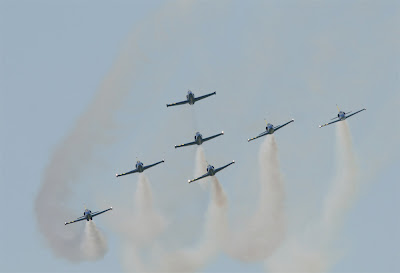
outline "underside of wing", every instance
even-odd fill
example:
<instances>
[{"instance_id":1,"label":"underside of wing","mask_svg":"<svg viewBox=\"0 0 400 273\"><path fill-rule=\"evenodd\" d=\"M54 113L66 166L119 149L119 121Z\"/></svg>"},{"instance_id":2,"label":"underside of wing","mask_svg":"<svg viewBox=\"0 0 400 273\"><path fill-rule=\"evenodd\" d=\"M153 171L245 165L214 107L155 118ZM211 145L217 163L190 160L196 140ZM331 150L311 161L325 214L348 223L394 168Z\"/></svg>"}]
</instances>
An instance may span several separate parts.
<instances>
[{"instance_id":1,"label":"underside of wing","mask_svg":"<svg viewBox=\"0 0 400 273\"><path fill-rule=\"evenodd\" d=\"M201 96L197 97L195 97L195 101L197 101L205 98L216 94L216 92L215 92Z\"/></svg>"},{"instance_id":2,"label":"underside of wing","mask_svg":"<svg viewBox=\"0 0 400 273\"><path fill-rule=\"evenodd\" d=\"M221 133L208 137L203 139L203 142L207 141L222 135L224 134L222 131Z\"/></svg>"},{"instance_id":3,"label":"underside of wing","mask_svg":"<svg viewBox=\"0 0 400 273\"><path fill-rule=\"evenodd\" d=\"M118 174L116 174L116 177L118 177L130 174L138 172L138 169L135 169L126 173Z\"/></svg>"},{"instance_id":4,"label":"underside of wing","mask_svg":"<svg viewBox=\"0 0 400 273\"><path fill-rule=\"evenodd\" d=\"M204 175L197 178L196 179L188 180L189 183L191 183L198 180L202 179L210 175L207 173L205 174Z\"/></svg>"},{"instance_id":5,"label":"underside of wing","mask_svg":"<svg viewBox=\"0 0 400 273\"><path fill-rule=\"evenodd\" d=\"M294 122L294 119L293 119L288 122L284 124L278 126L274 128L274 131L276 131L285 126L292 122Z\"/></svg>"},{"instance_id":6,"label":"underside of wing","mask_svg":"<svg viewBox=\"0 0 400 273\"><path fill-rule=\"evenodd\" d=\"M215 172L216 173L231 165L232 164L236 163L233 161L228 164L222 167L215 169L214 173Z\"/></svg>"},{"instance_id":7,"label":"underside of wing","mask_svg":"<svg viewBox=\"0 0 400 273\"><path fill-rule=\"evenodd\" d=\"M111 207L107 209L102 211L92 213L92 217L96 216L103 213L108 211L113 209L111 208L113 207Z\"/></svg>"},{"instance_id":8,"label":"underside of wing","mask_svg":"<svg viewBox=\"0 0 400 273\"><path fill-rule=\"evenodd\" d=\"M175 148L184 147L184 146L188 146L196 144L196 142L189 142L191 143L187 143L179 145L175 145Z\"/></svg>"},{"instance_id":9,"label":"underside of wing","mask_svg":"<svg viewBox=\"0 0 400 273\"><path fill-rule=\"evenodd\" d=\"M257 136L249 139L248 138L248 142L249 142L256 139L264 136L268 134L268 132L264 131L266 132L264 132Z\"/></svg>"},{"instance_id":10,"label":"underside of wing","mask_svg":"<svg viewBox=\"0 0 400 273\"><path fill-rule=\"evenodd\" d=\"M367 110L365 109L366 108L362 109L358 111L357 111L350 115L346 117L346 119L362 111Z\"/></svg>"},{"instance_id":11,"label":"underside of wing","mask_svg":"<svg viewBox=\"0 0 400 273\"><path fill-rule=\"evenodd\" d=\"M328 123L323 125L319 125L319 128L322 128L323 127L337 122L341 120L339 118L338 120L331 122Z\"/></svg>"},{"instance_id":12,"label":"underside of wing","mask_svg":"<svg viewBox=\"0 0 400 273\"><path fill-rule=\"evenodd\" d=\"M173 106L180 105L188 103L188 100L186 100L184 101L178 102L170 104L167 104L167 107Z\"/></svg>"},{"instance_id":13,"label":"underside of wing","mask_svg":"<svg viewBox=\"0 0 400 273\"><path fill-rule=\"evenodd\" d=\"M84 220L86 220L86 218L87 217L84 216L80 217L75 220L69 222L65 222L65 225L71 224L77 222Z\"/></svg>"},{"instance_id":14,"label":"underside of wing","mask_svg":"<svg viewBox=\"0 0 400 273\"><path fill-rule=\"evenodd\" d=\"M153 164L149 165L143 167L143 170L145 170L157 165L164 162L164 160L157 162Z\"/></svg>"}]
</instances>

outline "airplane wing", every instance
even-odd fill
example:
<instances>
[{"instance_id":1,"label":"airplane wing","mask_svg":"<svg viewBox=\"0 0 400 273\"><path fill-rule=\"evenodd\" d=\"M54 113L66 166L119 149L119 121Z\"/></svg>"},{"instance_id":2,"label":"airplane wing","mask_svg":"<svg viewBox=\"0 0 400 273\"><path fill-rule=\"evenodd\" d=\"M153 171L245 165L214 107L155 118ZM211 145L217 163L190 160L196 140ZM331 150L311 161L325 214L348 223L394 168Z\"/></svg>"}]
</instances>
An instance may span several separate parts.
<instances>
[{"instance_id":1,"label":"airplane wing","mask_svg":"<svg viewBox=\"0 0 400 273\"><path fill-rule=\"evenodd\" d=\"M116 174L116 177L122 176L130 174L135 173L139 170L137 169L135 169L126 173L118 174Z\"/></svg>"},{"instance_id":2,"label":"airplane wing","mask_svg":"<svg viewBox=\"0 0 400 273\"><path fill-rule=\"evenodd\" d=\"M323 125L319 125L319 128L322 128L323 127L337 122L341 120L339 118L338 120L331 122L328 123Z\"/></svg>"},{"instance_id":3,"label":"airplane wing","mask_svg":"<svg viewBox=\"0 0 400 273\"><path fill-rule=\"evenodd\" d=\"M180 105L188 103L188 100L183 101L170 104L165 105L168 107L173 106Z\"/></svg>"},{"instance_id":4,"label":"airplane wing","mask_svg":"<svg viewBox=\"0 0 400 273\"><path fill-rule=\"evenodd\" d=\"M179 145L175 145L175 148L184 147L184 146L188 146L196 144L196 142L192 142L188 143Z\"/></svg>"},{"instance_id":5,"label":"airplane wing","mask_svg":"<svg viewBox=\"0 0 400 273\"><path fill-rule=\"evenodd\" d=\"M196 100L194 101L197 101L203 99L212 95L215 95L217 93L215 92L201 96L193 98Z\"/></svg>"},{"instance_id":6,"label":"airplane wing","mask_svg":"<svg viewBox=\"0 0 400 273\"><path fill-rule=\"evenodd\" d=\"M221 133L208 137L203 139L203 142L210 140L216 137L220 136L224 134L222 131Z\"/></svg>"},{"instance_id":7,"label":"airplane wing","mask_svg":"<svg viewBox=\"0 0 400 273\"><path fill-rule=\"evenodd\" d=\"M280 125L274 128L274 131L276 131L281 128L292 122L294 122L294 119L293 119L288 122L282 125Z\"/></svg>"},{"instance_id":8,"label":"airplane wing","mask_svg":"<svg viewBox=\"0 0 400 273\"><path fill-rule=\"evenodd\" d=\"M350 115L346 117L346 119L362 111L367 110L365 109L366 108L362 109L358 111L357 111Z\"/></svg>"},{"instance_id":9,"label":"airplane wing","mask_svg":"<svg viewBox=\"0 0 400 273\"><path fill-rule=\"evenodd\" d=\"M86 220L86 217L84 216L82 216L73 221L67 222L65 222L65 225L70 224L84 220Z\"/></svg>"},{"instance_id":10,"label":"airplane wing","mask_svg":"<svg viewBox=\"0 0 400 273\"><path fill-rule=\"evenodd\" d=\"M269 133L266 131L257 136L252 138L248 139L248 143L249 142L263 136L267 135Z\"/></svg>"},{"instance_id":11,"label":"airplane wing","mask_svg":"<svg viewBox=\"0 0 400 273\"><path fill-rule=\"evenodd\" d=\"M143 167L143 170L145 170L159 164L164 162L164 160L160 161L156 163L149 165Z\"/></svg>"},{"instance_id":12,"label":"airplane wing","mask_svg":"<svg viewBox=\"0 0 400 273\"><path fill-rule=\"evenodd\" d=\"M92 216L93 217L108 211L113 209L111 208L113 207L111 207L107 209L102 211L95 212L91 214Z\"/></svg>"},{"instance_id":13,"label":"airplane wing","mask_svg":"<svg viewBox=\"0 0 400 273\"><path fill-rule=\"evenodd\" d=\"M222 167L215 169L214 172L216 173L231 165L232 163L233 165L235 163L234 159L233 161L226 165Z\"/></svg>"},{"instance_id":14,"label":"airplane wing","mask_svg":"<svg viewBox=\"0 0 400 273\"><path fill-rule=\"evenodd\" d=\"M210 173L208 173L204 174L204 175L197 178L196 179L188 180L189 183L191 183L198 180L202 179L210 175L208 174Z\"/></svg>"}]
</instances>

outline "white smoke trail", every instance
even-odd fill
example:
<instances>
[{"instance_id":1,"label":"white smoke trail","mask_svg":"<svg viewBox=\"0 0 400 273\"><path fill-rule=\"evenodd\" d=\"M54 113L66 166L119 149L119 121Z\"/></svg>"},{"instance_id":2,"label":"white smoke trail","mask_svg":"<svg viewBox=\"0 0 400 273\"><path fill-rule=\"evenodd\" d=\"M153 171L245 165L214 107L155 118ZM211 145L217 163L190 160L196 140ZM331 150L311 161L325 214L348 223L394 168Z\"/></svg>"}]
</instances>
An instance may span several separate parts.
<instances>
[{"instance_id":1,"label":"white smoke trail","mask_svg":"<svg viewBox=\"0 0 400 273\"><path fill-rule=\"evenodd\" d=\"M139 177L134 198L134 206L132 209L133 213L129 211L121 211L120 213L124 220L117 223L117 229L118 233L121 237L123 244L122 255L122 263L125 271L129 272L133 271L142 272L148 272L148 266L141 260L140 251L153 245L156 239L164 230L167 224L165 218L155 209L152 190L148 179L146 175L142 173Z\"/></svg>"},{"instance_id":2,"label":"white smoke trail","mask_svg":"<svg viewBox=\"0 0 400 273\"><path fill-rule=\"evenodd\" d=\"M96 260L102 258L106 253L108 249L107 242L105 238L96 225L93 221L87 221L85 228L84 235L81 246L81 250L83 254L87 260Z\"/></svg>"},{"instance_id":3,"label":"white smoke trail","mask_svg":"<svg viewBox=\"0 0 400 273\"><path fill-rule=\"evenodd\" d=\"M285 198L284 183L280 171L278 157L278 148L274 136L266 136L266 140L262 143L259 154L260 172L260 192L258 209L255 213L246 223L244 227L231 233L226 243L225 251L231 256L242 261L249 262L263 260L272 254L275 249L279 246L285 235L285 223L284 204Z\"/></svg>"},{"instance_id":4,"label":"white smoke trail","mask_svg":"<svg viewBox=\"0 0 400 273\"><path fill-rule=\"evenodd\" d=\"M207 210L202 238L193 248L182 248L176 251L170 252L165 249L155 238L165 229L159 227L164 225L158 220L163 217L156 214L153 208L153 203L151 191L147 179L140 179L135 197L135 207L134 228L130 231L131 233L123 251L123 262L125 271L152 272L193 272L198 270L205 266L218 252L225 234L227 203L227 199L222 187L216 177L212 177L211 181L211 193L210 202ZM196 158L201 160L196 160L195 172L202 170L202 175L205 170L204 163L205 161L204 150L200 147L197 152ZM141 254L147 251L153 252L151 260L146 262L144 258Z\"/></svg>"},{"instance_id":5,"label":"white smoke trail","mask_svg":"<svg viewBox=\"0 0 400 273\"><path fill-rule=\"evenodd\" d=\"M35 212L37 220L38 228L43 235L48 245L56 256L75 262L81 261L85 259L81 252L79 244L82 233L76 226L65 228L63 224L65 220L76 216L69 208L68 203L73 195L76 184L83 185L79 178L92 160L97 147L105 143L110 144L109 131L115 128L114 115L124 104L135 80L142 76L140 74L148 60L144 51L146 47L138 44L147 41L151 38L156 38L159 44L164 47L166 43L176 42L172 34L178 30L183 31L190 31L191 27L187 24L180 24L190 12L192 5L186 1L179 1L174 4L166 5L147 22L142 23L130 36L121 52L101 84L91 104L78 120L70 133L56 148L44 173L41 186L35 201ZM154 32L142 31L154 28ZM172 26L163 22L173 23Z\"/></svg>"},{"instance_id":6,"label":"white smoke trail","mask_svg":"<svg viewBox=\"0 0 400 273\"><path fill-rule=\"evenodd\" d=\"M216 256L220 249L225 236L226 226L226 216L228 203L226 195L221 185L215 175L210 181L212 185L211 190L211 200L206 215L206 220L204 226L204 232L202 240L194 248L185 248L172 253L165 253L159 264L157 272L194 272L199 270L212 260Z\"/></svg>"},{"instance_id":7,"label":"white smoke trail","mask_svg":"<svg viewBox=\"0 0 400 273\"><path fill-rule=\"evenodd\" d=\"M267 263L268 272L326 272L339 258L332 249L332 245L343 222L347 212L356 198L357 189L359 181L359 174L354 151L352 145L350 131L346 120L337 124L336 129L337 144L336 156L337 174L333 181L332 186L324 201L322 213L319 221L310 225L304 233L300 237L292 236L277 253L270 258Z\"/></svg>"}]
</instances>

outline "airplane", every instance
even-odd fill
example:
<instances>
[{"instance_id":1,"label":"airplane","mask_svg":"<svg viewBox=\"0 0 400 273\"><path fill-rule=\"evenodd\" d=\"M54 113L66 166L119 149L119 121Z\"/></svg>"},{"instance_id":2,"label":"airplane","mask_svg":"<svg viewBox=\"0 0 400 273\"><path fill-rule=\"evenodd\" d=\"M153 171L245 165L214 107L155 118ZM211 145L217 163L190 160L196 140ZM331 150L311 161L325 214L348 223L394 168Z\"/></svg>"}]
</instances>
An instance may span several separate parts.
<instances>
[{"instance_id":1,"label":"airplane","mask_svg":"<svg viewBox=\"0 0 400 273\"><path fill-rule=\"evenodd\" d=\"M234 159L232 162L222 167L215 169L214 166L213 166L209 164L207 167L207 173L195 179L189 180L187 181L190 183L191 183L198 180L202 179L209 176L213 176L218 172L227 167L235 163Z\"/></svg>"},{"instance_id":2,"label":"airplane","mask_svg":"<svg viewBox=\"0 0 400 273\"><path fill-rule=\"evenodd\" d=\"M282 125L276 126L274 127L271 123L267 123L266 130L267 131L263 132L257 136L252 138L248 139L248 143L249 142L258 138L269 134L273 134L276 131L283 127L292 122L294 122L294 119L291 119L290 121Z\"/></svg>"},{"instance_id":3,"label":"airplane","mask_svg":"<svg viewBox=\"0 0 400 273\"><path fill-rule=\"evenodd\" d=\"M159 164L164 162L164 160L160 161L150 165L144 166L143 163L138 160L135 166L137 168L133 170L126 173L118 174L116 174L116 177L122 176L138 172L141 173L145 170Z\"/></svg>"},{"instance_id":4,"label":"airplane","mask_svg":"<svg viewBox=\"0 0 400 273\"><path fill-rule=\"evenodd\" d=\"M348 114L352 112L352 111L346 113L346 112L340 110L338 106L336 105L338 109L339 113L338 111L337 117L330 119L335 121L330 122L323 125L319 125L319 128L321 128L328 125L335 123L339 121L342 121L362 111L367 110L364 108L362 109L353 113L353 114L346 116L346 114ZM336 119L338 120L335 120Z\"/></svg>"},{"instance_id":5,"label":"airplane","mask_svg":"<svg viewBox=\"0 0 400 273\"><path fill-rule=\"evenodd\" d=\"M167 107L173 106L180 105L188 103L191 105L192 105L197 101L203 99L212 95L216 95L216 92L215 92L198 97L195 97L194 93L189 90L186 96L187 99L184 101L174 103L170 104L167 104Z\"/></svg>"},{"instance_id":6,"label":"airplane","mask_svg":"<svg viewBox=\"0 0 400 273\"><path fill-rule=\"evenodd\" d=\"M203 135L198 132L197 131L194 137L195 141L184 144L179 145L175 145L175 148L183 147L185 146L196 145L194 144L200 145L204 142L212 139L219 136L224 135L224 134L223 130L221 133L205 138L204 138L201 136Z\"/></svg>"},{"instance_id":7,"label":"airplane","mask_svg":"<svg viewBox=\"0 0 400 273\"><path fill-rule=\"evenodd\" d=\"M73 221L69 222L65 222L65 225L73 223L84 220L88 220L86 221L92 220L92 218L107 211L112 210L112 207L111 207L107 209L102 211L94 212L92 213L90 209L85 208L85 210L82 216Z\"/></svg>"}]
</instances>

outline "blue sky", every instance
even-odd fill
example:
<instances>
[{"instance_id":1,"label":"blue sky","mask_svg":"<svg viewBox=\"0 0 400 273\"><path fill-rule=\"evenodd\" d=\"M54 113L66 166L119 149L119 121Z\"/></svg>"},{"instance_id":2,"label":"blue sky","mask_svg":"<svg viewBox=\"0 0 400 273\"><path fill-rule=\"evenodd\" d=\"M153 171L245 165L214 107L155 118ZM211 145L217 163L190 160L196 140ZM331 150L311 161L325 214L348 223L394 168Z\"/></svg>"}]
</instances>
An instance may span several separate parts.
<instances>
[{"instance_id":1,"label":"blue sky","mask_svg":"<svg viewBox=\"0 0 400 273\"><path fill-rule=\"evenodd\" d=\"M232 211L244 214L251 210L254 202L250 196L256 192L256 186L247 182L257 180L258 143L247 144L246 139L264 130L264 118L277 125L294 117L295 123L276 135L287 192L287 213L291 231L314 218L334 175L334 128L317 128L336 114L336 103L344 110L368 109L349 121L363 182L357 200L348 213L335 246L343 255L330 272L399 272L399 221L397 215L399 190L397 168L400 164L398 140L400 135L398 123L400 100L400 4L396 1L342 1L334 2L312 1L254 1L250 3L238 1L199 2L147 1L118 1L111 4L106 1L70 2L34 1L0 1L0 23L1 155L1 201L3 216L0 270L5 272L56 271L120 271L120 240L106 224L113 216L95 221L108 239L109 251L102 261L73 264L54 256L37 228L34 204L46 168L52 159L52 154L67 136L101 91L124 95L122 102L108 110L114 117L111 127L104 130L107 140L97 145L93 156L79 176L69 208L79 216L85 205L94 209L106 202L117 203L123 192L134 192L136 178L116 184L114 175L118 171L129 169L138 156L145 164L164 158L167 162L149 174L157 204L175 225L165 237L176 238L176 245L185 246L194 243L202 227L194 224L202 219L207 203L207 193L198 187L189 187L185 182L192 177L195 148L175 152L173 145L192 138L196 129L207 135L224 130L227 134L205 146L207 157L216 167L235 158L237 164L219 177L229 198L232 221L238 220ZM263 262L248 264L237 262L222 253L202 270L209 272L235 271L239 272L264 271ZM183 99L188 88L199 94L216 90L218 95L191 107L166 109L165 104ZM114 67L122 64L127 66L114 86L110 77ZM191 227L194 232L178 238L179 233ZM57 220L66 217L49 215Z\"/></svg>"}]
</instances>

